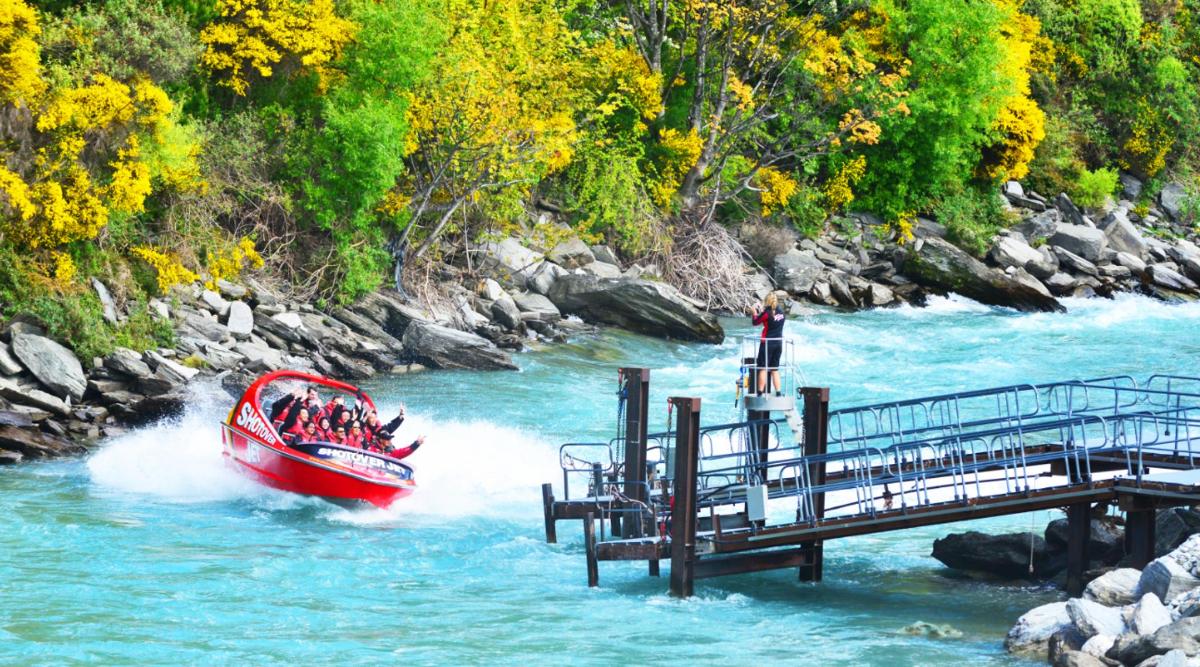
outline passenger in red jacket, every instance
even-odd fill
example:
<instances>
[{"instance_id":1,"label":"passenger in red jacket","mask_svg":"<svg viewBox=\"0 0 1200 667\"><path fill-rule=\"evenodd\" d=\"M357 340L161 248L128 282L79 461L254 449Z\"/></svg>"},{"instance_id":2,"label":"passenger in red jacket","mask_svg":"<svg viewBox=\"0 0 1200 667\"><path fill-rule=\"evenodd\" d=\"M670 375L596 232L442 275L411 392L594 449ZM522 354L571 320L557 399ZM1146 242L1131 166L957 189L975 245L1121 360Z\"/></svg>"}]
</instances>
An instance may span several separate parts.
<instances>
[{"instance_id":1,"label":"passenger in red jacket","mask_svg":"<svg viewBox=\"0 0 1200 667\"><path fill-rule=\"evenodd\" d=\"M406 458L412 454L424 443L425 439L423 435L419 437L407 447L397 448L390 447L390 443L393 437L392 433L382 433L378 436L382 445L385 454L390 457L398 460Z\"/></svg>"},{"instance_id":2,"label":"passenger in red jacket","mask_svg":"<svg viewBox=\"0 0 1200 667\"><path fill-rule=\"evenodd\" d=\"M346 437L345 444L352 447L363 449L365 449L362 429L359 422L352 422L351 425L350 430Z\"/></svg>"}]
</instances>

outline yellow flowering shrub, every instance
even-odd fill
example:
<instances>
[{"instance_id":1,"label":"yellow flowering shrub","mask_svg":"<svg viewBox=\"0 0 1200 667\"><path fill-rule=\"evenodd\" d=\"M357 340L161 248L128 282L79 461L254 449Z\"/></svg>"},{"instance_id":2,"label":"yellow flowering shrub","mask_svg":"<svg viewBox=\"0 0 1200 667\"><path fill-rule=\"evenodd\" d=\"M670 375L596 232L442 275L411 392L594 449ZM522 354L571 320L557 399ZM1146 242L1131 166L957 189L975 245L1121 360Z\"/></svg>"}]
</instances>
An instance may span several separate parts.
<instances>
[{"instance_id":1,"label":"yellow flowering shrub","mask_svg":"<svg viewBox=\"0 0 1200 667\"><path fill-rule=\"evenodd\" d=\"M1174 139L1166 123L1162 122L1159 112L1152 108L1146 99L1139 100L1137 113L1132 121L1128 136L1122 144L1122 152L1119 161L1121 167L1152 177L1162 171L1166 165L1166 159L1174 144Z\"/></svg>"},{"instance_id":2,"label":"yellow flowering shrub","mask_svg":"<svg viewBox=\"0 0 1200 667\"><path fill-rule=\"evenodd\" d=\"M1019 0L995 0L996 5L1006 14L1006 20L1001 29L999 44L1003 52L1000 69L1001 77L1016 84L1016 93L1006 98L991 128L998 138L985 151L978 171L991 180L1016 180L1026 176L1036 148L1045 138L1045 115L1030 95L1030 75L1033 71L1050 69L1053 51L1047 39L1041 35L1041 25L1037 19L1020 11Z\"/></svg>"},{"instance_id":3,"label":"yellow flowering shrub","mask_svg":"<svg viewBox=\"0 0 1200 667\"><path fill-rule=\"evenodd\" d=\"M836 175L826 181L822 189L826 202L826 210L831 213L841 210L855 199L852 187L862 178L866 171L866 158L860 155L842 165Z\"/></svg>"},{"instance_id":4,"label":"yellow flowering shrub","mask_svg":"<svg viewBox=\"0 0 1200 667\"><path fill-rule=\"evenodd\" d=\"M162 89L144 77L127 84L98 71L76 85L63 83L59 77L53 87L43 78L39 52L34 38L40 33L36 12L22 0L0 0L0 102L26 106L30 122L15 130L21 133L11 139L31 148L31 160L10 161L0 168L0 236L22 250L52 250L68 243L96 238L114 214L134 214L142 212L153 189L153 163L147 160L147 151L157 154L166 137L171 136L175 128L173 103ZM193 141L183 150L192 156L193 168L197 149ZM59 255L45 255L57 266L63 266Z\"/></svg>"},{"instance_id":5,"label":"yellow flowering shrub","mask_svg":"<svg viewBox=\"0 0 1200 667\"><path fill-rule=\"evenodd\" d=\"M703 144L701 137L693 130L686 133L668 127L660 133L659 148L665 155L657 174L650 186L651 197L659 205L665 207L669 206L683 178L700 157Z\"/></svg>"},{"instance_id":6,"label":"yellow flowering shrub","mask_svg":"<svg viewBox=\"0 0 1200 667\"><path fill-rule=\"evenodd\" d=\"M307 69L315 73L324 87L331 73L329 66L340 54L353 37L355 24L336 15L333 0L218 0L216 9L220 17L201 31L200 38L206 49L201 57L201 65L217 77L218 84L244 96L254 75L264 78L271 78L281 69Z\"/></svg>"},{"instance_id":7,"label":"yellow flowering shrub","mask_svg":"<svg viewBox=\"0 0 1200 667\"><path fill-rule=\"evenodd\" d=\"M764 218L770 216L774 210L785 207L798 189L798 183L788 174L773 167L764 167L755 174L755 185L760 191L761 214Z\"/></svg>"},{"instance_id":8,"label":"yellow flowering shrub","mask_svg":"<svg viewBox=\"0 0 1200 667\"><path fill-rule=\"evenodd\" d=\"M631 46L621 46L610 40L603 40L586 48L584 60L587 78L584 86L601 96L595 107L600 116L610 116L621 108L627 106L637 111L643 120L652 120L663 111L662 90L662 74L651 71L644 58Z\"/></svg>"},{"instance_id":9,"label":"yellow flowering shrub","mask_svg":"<svg viewBox=\"0 0 1200 667\"><path fill-rule=\"evenodd\" d=\"M71 257L67 253L61 252L52 253L53 266L52 275L55 282L61 286L65 286L71 283L77 272L77 268Z\"/></svg>"},{"instance_id":10,"label":"yellow flowering shrub","mask_svg":"<svg viewBox=\"0 0 1200 667\"><path fill-rule=\"evenodd\" d=\"M158 286L160 293L165 294L172 286L190 284L199 279L198 275L185 267L173 256L169 253L149 246L138 246L131 249L132 254L146 262L156 273Z\"/></svg>"},{"instance_id":11,"label":"yellow flowering shrub","mask_svg":"<svg viewBox=\"0 0 1200 667\"><path fill-rule=\"evenodd\" d=\"M0 102L7 103L36 100L45 91L45 84L40 75L40 50L36 40L41 31L38 24L36 11L21 0L0 0Z\"/></svg>"},{"instance_id":12,"label":"yellow flowering shrub","mask_svg":"<svg viewBox=\"0 0 1200 667\"><path fill-rule=\"evenodd\" d=\"M219 280L229 280L237 277L246 266L255 269L262 269L265 263L263 259L256 249L253 240L248 237L243 237L234 245L220 249L215 252L208 250L206 258L206 267L210 277L205 283L207 288L215 291Z\"/></svg>"}]
</instances>

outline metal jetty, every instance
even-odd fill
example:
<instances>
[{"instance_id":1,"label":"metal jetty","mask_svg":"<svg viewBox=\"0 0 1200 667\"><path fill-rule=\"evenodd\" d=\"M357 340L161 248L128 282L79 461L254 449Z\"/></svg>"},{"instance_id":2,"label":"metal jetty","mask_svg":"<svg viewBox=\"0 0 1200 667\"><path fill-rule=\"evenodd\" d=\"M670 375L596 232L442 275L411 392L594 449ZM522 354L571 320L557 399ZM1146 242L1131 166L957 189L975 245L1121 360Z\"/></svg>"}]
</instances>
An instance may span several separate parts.
<instances>
[{"instance_id":1,"label":"metal jetty","mask_svg":"<svg viewBox=\"0 0 1200 667\"><path fill-rule=\"evenodd\" d=\"M1113 504L1126 513L1126 550L1138 568L1153 559L1155 509L1200 502L1200 378L1157 374L1140 383L1127 376L987 388L829 411L829 389L799 386L788 340L784 342L780 395L754 393L756 338L744 340L740 385L752 391L740 399L745 419L736 423L702 426L700 398L672 397L673 427L666 432L648 433L649 369L620 368L618 433L608 442L563 444L559 451L563 474L560 499L550 483L542 487L547 542L556 542L558 520L582 520L589 586L597 586L599 561L648 561L650 575L658 576L660 560L670 560L670 591L677 596L690 596L696 579L779 568L797 568L801 581L820 581L823 573L823 544L831 539L1051 508L1066 508L1068 520L1067 590L1074 596L1082 591L1092 510Z\"/></svg>"}]
</instances>

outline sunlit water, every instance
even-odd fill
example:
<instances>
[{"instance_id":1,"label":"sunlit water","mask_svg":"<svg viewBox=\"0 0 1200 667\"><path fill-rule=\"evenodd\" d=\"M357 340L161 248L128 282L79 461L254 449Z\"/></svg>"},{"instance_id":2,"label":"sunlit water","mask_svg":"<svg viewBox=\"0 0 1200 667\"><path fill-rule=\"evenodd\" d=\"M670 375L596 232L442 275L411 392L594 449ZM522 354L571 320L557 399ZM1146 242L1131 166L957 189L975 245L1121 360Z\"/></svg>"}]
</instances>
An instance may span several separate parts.
<instances>
[{"instance_id":1,"label":"sunlit water","mask_svg":"<svg viewBox=\"0 0 1200 667\"><path fill-rule=\"evenodd\" d=\"M665 426L668 394L702 396L705 424L733 419L737 344L714 346L665 342L608 331L518 356L518 373L451 372L386 378L367 386L387 413L403 399L412 415L400 435L427 434L429 442L413 459L421 489L391 511L345 509L260 488L222 467L217 425L230 400L202 390L187 417L112 440L85 460L35 464L0 470L0 663L9 664L434 664L536 664L753 663L910 665L1017 664L1002 651L1002 636L1020 612L1057 594L1032 586L975 583L955 578L929 556L932 539L969 525L944 526L830 542L826 548L826 580L820 585L800 584L791 570L699 581L695 598L681 602L666 595L666 580L646 577L645 563L601 563L601 588L587 589L579 526L561 522L557 546L543 543L539 484L560 479L556 446L564 441L607 439L615 426L617 367L652 366L652 430ZM808 382L831 386L833 407L948 390L1125 373L1141 378L1157 371L1191 374L1200 358L1200 305L1168 306L1134 296L1112 300L1068 301L1069 314L1020 314L956 299L935 301L928 309L905 308L852 314L822 312L788 322ZM969 523L987 531L1042 529L1053 512ZM917 621L952 625L962 636L941 638L908 635L902 629ZM730 320L730 334L751 332L747 322Z\"/></svg>"}]
</instances>

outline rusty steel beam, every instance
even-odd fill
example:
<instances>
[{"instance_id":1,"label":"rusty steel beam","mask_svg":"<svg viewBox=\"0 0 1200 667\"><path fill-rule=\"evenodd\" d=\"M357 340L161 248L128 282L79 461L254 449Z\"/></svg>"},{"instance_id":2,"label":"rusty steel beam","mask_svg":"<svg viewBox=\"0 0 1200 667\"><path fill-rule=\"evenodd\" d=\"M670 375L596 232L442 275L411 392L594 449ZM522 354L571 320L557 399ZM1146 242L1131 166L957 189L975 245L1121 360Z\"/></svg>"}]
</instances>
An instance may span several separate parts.
<instances>
[{"instance_id":1,"label":"rusty steel beam","mask_svg":"<svg viewBox=\"0 0 1200 667\"><path fill-rule=\"evenodd\" d=\"M1088 568L1088 543L1090 539L1091 509L1091 502L1070 504L1067 508L1068 528L1067 561L1066 589L1069 596L1076 597L1082 595L1084 586L1084 574Z\"/></svg>"},{"instance_id":2,"label":"rusty steel beam","mask_svg":"<svg viewBox=\"0 0 1200 667\"><path fill-rule=\"evenodd\" d=\"M542 485L542 493L544 517L546 542L552 544L557 542L556 533L555 506L555 502L553 494L552 484L547 483Z\"/></svg>"},{"instance_id":3,"label":"rusty steel beam","mask_svg":"<svg viewBox=\"0 0 1200 667\"><path fill-rule=\"evenodd\" d=\"M674 491L671 503L671 557L670 590L673 595L680 597L689 597L693 594L695 549L697 522L697 505L696 500L698 476L700 413L701 399L673 397L669 400L676 411L676 433Z\"/></svg>"},{"instance_id":4,"label":"rusty steel beam","mask_svg":"<svg viewBox=\"0 0 1200 667\"><path fill-rule=\"evenodd\" d=\"M825 454L827 449L829 406L829 388L805 387L800 389L804 404L803 420L804 436L804 456L814 456ZM799 581L820 582L823 577L823 544L819 539L802 543L803 559L798 570ZM809 465L809 477L814 485L823 485L827 482L826 463L822 462ZM825 493L814 493L813 501L815 518L819 521L824 518Z\"/></svg>"},{"instance_id":5,"label":"rusty steel beam","mask_svg":"<svg viewBox=\"0 0 1200 667\"><path fill-rule=\"evenodd\" d=\"M586 556L588 587L597 587L599 582L598 562L596 550L595 523L595 516L589 512L583 521L584 537Z\"/></svg>"}]
</instances>

